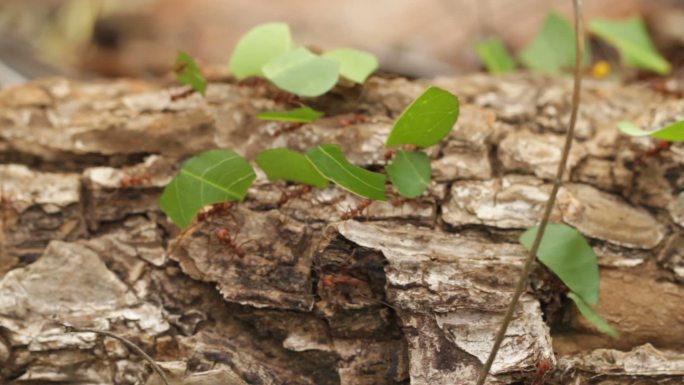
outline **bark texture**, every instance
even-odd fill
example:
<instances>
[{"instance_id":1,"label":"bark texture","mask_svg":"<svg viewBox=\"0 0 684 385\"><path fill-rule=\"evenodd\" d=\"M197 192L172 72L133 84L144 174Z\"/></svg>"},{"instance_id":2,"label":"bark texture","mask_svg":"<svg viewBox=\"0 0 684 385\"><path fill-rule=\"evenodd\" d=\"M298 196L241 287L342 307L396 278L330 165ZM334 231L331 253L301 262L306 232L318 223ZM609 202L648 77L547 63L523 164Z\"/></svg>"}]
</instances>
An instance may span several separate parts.
<instances>
[{"instance_id":1,"label":"bark texture","mask_svg":"<svg viewBox=\"0 0 684 385\"><path fill-rule=\"evenodd\" d=\"M472 384L487 355L526 252L516 241L520 233L537 222L548 193L570 109L570 82L566 79L521 74L500 79L481 75L425 81L373 78L362 87L342 87L305 103L326 112L326 117L295 130L255 119L259 110L288 108L279 92L263 84L211 83L205 97L175 98L183 89L130 81L76 83L63 79L48 79L0 91L0 189L2 196L2 228L0 268L0 382L11 384L161 384L144 361L115 340L88 333L63 333L62 323L114 332L140 345L160 363L175 384L305 384L328 385L403 384ZM532 383L543 365L554 367L544 376L548 384L682 384L684 377L684 147L677 145L652 157L643 155L654 146L650 139L632 139L619 135L614 123L631 118L647 128L684 118L684 102L651 92L646 86L587 82L566 184L561 190L553 218L575 227L589 238L602 264L600 313L623 334L617 341L600 335L578 315L553 276L539 266L494 364L490 384ZM433 184L420 199L374 203L359 217L342 221L342 212L363 202L340 188L331 187L294 197L297 186L269 182L261 173L245 201L181 232L160 213L155 200L186 158L207 149L229 147L251 159L263 149L283 146L302 151L321 143L339 143L354 164L377 169L385 165L383 143L399 113L430 83L449 89L461 98L461 116L449 139L433 149ZM243 258L220 242L214 232L227 228L245 253Z\"/></svg>"}]
</instances>

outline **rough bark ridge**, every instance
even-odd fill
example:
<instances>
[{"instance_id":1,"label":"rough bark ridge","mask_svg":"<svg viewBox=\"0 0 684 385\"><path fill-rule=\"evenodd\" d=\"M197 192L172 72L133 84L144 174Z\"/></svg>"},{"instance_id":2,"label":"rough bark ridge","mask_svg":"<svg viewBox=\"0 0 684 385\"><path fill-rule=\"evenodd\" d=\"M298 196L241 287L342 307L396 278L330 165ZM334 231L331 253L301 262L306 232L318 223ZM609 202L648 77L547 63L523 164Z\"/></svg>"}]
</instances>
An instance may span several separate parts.
<instances>
[{"instance_id":1,"label":"rough bark ridge","mask_svg":"<svg viewBox=\"0 0 684 385\"><path fill-rule=\"evenodd\" d=\"M173 98L183 90L130 81L79 83L53 78L0 91L0 179L3 225L0 265L0 381L4 383L160 384L142 360L116 341L86 333L64 334L60 322L115 332L139 344L162 364L176 384L472 384L487 354L525 254L516 237L536 222L549 190L548 181L560 156L560 143L570 107L569 80L527 75L498 78L475 75L429 81L372 78L363 88L341 88L307 103L326 112L326 118L294 130L255 118L257 111L286 107L281 94L263 84L212 83L205 97ZM614 341L595 333L564 298L563 287L539 267L494 365L490 384L530 383L542 361L554 364L546 383L632 384L637 383L680 384L684 379L684 237L684 147L677 145L656 156L641 156L653 143L619 136L614 122L631 118L648 127L684 118L684 102L657 95L644 87L589 82L584 93L568 181L561 191L554 220L570 223L590 238L602 265L601 314L622 332L622 338ZM211 148L229 147L251 159L264 148L284 146L303 151L319 143L339 142L353 163L377 169L384 165L383 143L396 116L429 84L441 85L461 97L461 117L449 139L432 151L434 183L427 194L417 200L374 203L359 218L341 221L341 212L362 202L339 188L317 190L282 202L298 188L258 178L246 201L209 218L183 235L159 212L155 200L185 158ZM246 253L241 259L214 236L219 227L228 229Z\"/></svg>"}]
</instances>

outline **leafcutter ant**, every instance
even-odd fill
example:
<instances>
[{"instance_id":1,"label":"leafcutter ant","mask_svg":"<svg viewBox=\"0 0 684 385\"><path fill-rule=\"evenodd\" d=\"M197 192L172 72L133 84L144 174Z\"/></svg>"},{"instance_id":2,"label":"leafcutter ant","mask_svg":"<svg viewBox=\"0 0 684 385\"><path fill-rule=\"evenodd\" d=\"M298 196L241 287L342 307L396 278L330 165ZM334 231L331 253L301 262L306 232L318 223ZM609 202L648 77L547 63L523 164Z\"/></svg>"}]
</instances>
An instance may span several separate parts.
<instances>
[{"instance_id":1,"label":"leafcutter ant","mask_svg":"<svg viewBox=\"0 0 684 385\"><path fill-rule=\"evenodd\" d=\"M533 385L543 385L545 381L546 374L554 367L551 360L547 358L542 358L538 363L535 378Z\"/></svg>"},{"instance_id":2,"label":"leafcutter ant","mask_svg":"<svg viewBox=\"0 0 684 385\"><path fill-rule=\"evenodd\" d=\"M368 199L363 201L355 207L349 209L345 211L341 214L341 219L344 220L352 219L357 217L369 208L373 201Z\"/></svg>"},{"instance_id":3,"label":"leafcutter ant","mask_svg":"<svg viewBox=\"0 0 684 385\"><path fill-rule=\"evenodd\" d=\"M277 137L285 133L289 133L294 131L300 128L304 125L304 123L298 122L288 122L290 123L281 122L278 129L273 133L273 137Z\"/></svg>"},{"instance_id":4,"label":"leafcutter ant","mask_svg":"<svg viewBox=\"0 0 684 385\"><path fill-rule=\"evenodd\" d=\"M662 140L657 140L654 147L648 150L646 150L638 154L635 158L635 164L639 165L644 163L646 158L656 157L664 151L668 150L671 146L671 142L666 141Z\"/></svg>"},{"instance_id":5,"label":"leafcutter ant","mask_svg":"<svg viewBox=\"0 0 684 385\"><path fill-rule=\"evenodd\" d=\"M396 149L387 149L385 152L384 156L384 160L388 163L393 159L396 153ZM414 145L404 145L400 148L407 151L413 151L417 150L418 147Z\"/></svg>"},{"instance_id":6,"label":"leafcutter ant","mask_svg":"<svg viewBox=\"0 0 684 385\"><path fill-rule=\"evenodd\" d=\"M191 88L185 90L175 94L171 94L170 99L171 101L175 101L186 98L190 96L195 93L195 90Z\"/></svg>"},{"instance_id":7,"label":"leafcutter ant","mask_svg":"<svg viewBox=\"0 0 684 385\"><path fill-rule=\"evenodd\" d=\"M231 236L231 233L229 229L225 227L221 227L216 229L214 233L219 242L236 255L240 258L242 258L245 256L245 252L242 246L253 240L248 240L244 242L237 244L237 238L238 234Z\"/></svg>"},{"instance_id":8,"label":"leafcutter ant","mask_svg":"<svg viewBox=\"0 0 684 385\"><path fill-rule=\"evenodd\" d=\"M120 188L127 188L131 187L140 186L151 182L153 176L149 175L125 175L122 179L120 183Z\"/></svg>"},{"instance_id":9,"label":"leafcutter ant","mask_svg":"<svg viewBox=\"0 0 684 385\"><path fill-rule=\"evenodd\" d=\"M339 125L342 127L346 127L352 125L361 123L365 123L368 121L368 117L363 114L357 113L349 117L344 117L339 119Z\"/></svg>"},{"instance_id":10,"label":"leafcutter ant","mask_svg":"<svg viewBox=\"0 0 684 385\"><path fill-rule=\"evenodd\" d=\"M232 202L221 202L223 203L212 204L207 210L200 212L197 216L197 222L205 222L210 218L216 216L221 213L225 213L232 208L233 204Z\"/></svg>"},{"instance_id":11,"label":"leafcutter ant","mask_svg":"<svg viewBox=\"0 0 684 385\"><path fill-rule=\"evenodd\" d=\"M298 187L294 190L290 192L286 191L282 191L281 196L278 202L278 206L281 206L285 204L290 200L299 198L310 192L312 190L311 186L307 185L303 185Z\"/></svg>"}]
</instances>

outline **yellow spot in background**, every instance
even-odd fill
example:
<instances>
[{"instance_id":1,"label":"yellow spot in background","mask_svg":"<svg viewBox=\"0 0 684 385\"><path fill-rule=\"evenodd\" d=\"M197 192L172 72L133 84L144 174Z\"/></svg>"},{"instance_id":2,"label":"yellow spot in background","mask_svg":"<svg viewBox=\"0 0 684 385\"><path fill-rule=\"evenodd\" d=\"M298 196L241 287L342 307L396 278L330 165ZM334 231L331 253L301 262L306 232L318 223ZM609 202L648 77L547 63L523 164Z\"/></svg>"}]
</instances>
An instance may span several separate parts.
<instances>
[{"instance_id":1,"label":"yellow spot in background","mask_svg":"<svg viewBox=\"0 0 684 385\"><path fill-rule=\"evenodd\" d=\"M610 74L612 69L610 63L604 60L602 60L593 65L592 70L592 76L596 79L602 79L609 75Z\"/></svg>"}]
</instances>

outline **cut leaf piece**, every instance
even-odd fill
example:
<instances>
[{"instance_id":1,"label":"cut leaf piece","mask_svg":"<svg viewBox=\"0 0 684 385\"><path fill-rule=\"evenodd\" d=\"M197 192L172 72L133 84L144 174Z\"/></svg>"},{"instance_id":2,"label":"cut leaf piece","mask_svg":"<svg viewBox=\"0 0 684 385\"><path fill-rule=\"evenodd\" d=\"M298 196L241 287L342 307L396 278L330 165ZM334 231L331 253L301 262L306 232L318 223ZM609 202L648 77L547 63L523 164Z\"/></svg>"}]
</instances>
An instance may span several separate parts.
<instances>
[{"instance_id":1,"label":"cut leaf piece","mask_svg":"<svg viewBox=\"0 0 684 385\"><path fill-rule=\"evenodd\" d=\"M179 50L174 66L174 71L177 77L177 81L182 84L188 85L201 94L205 93L207 85L207 82L202 73L199 67L194 60L188 53Z\"/></svg>"},{"instance_id":2,"label":"cut leaf piece","mask_svg":"<svg viewBox=\"0 0 684 385\"><path fill-rule=\"evenodd\" d=\"M493 74L499 74L509 72L515 69L516 65L513 58L502 41L497 38L492 38L487 40L477 43L475 47L477 54L489 72Z\"/></svg>"},{"instance_id":3,"label":"cut leaf piece","mask_svg":"<svg viewBox=\"0 0 684 385\"><path fill-rule=\"evenodd\" d=\"M325 114L308 107L302 107L288 111L268 111L259 113L257 117L262 120L292 122L309 123L314 121Z\"/></svg>"},{"instance_id":4,"label":"cut leaf piece","mask_svg":"<svg viewBox=\"0 0 684 385\"><path fill-rule=\"evenodd\" d=\"M286 91L302 96L315 97L323 94L335 86L339 77L339 64L332 60L320 57L311 53L308 49L301 47L295 50L287 52L267 64L263 68L263 73L268 79L280 88Z\"/></svg>"},{"instance_id":5,"label":"cut leaf piece","mask_svg":"<svg viewBox=\"0 0 684 385\"><path fill-rule=\"evenodd\" d=\"M350 163L343 154L339 145L333 144L327 144L318 146L310 150L307 155L318 171L330 180L344 188L360 196L376 200L386 201L385 189L386 175L366 170Z\"/></svg>"},{"instance_id":6,"label":"cut leaf piece","mask_svg":"<svg viewBox=\"0 0 684 385\"><path fill-rule=\"evenodd\" d=\"M630 136L650 136L654 138L660 139L673 142L684 141L684 121L678 121L658 130L652 131L645 131L632 122L626 121L618 123L618 128L624 133Z\"/></svg>"},{"instance_id":7,"label":"cut leaf piece","mask_svg":"<svg viewBox=\"0 0 684 385\"><path fill-rule=\"evenodd\" d=\"M324 53L322 56L340 63L340 74L346 78L362 85L366 80L379 66L377 58L370 53L355 49L347 48L341 48Z\"/></svg>"},{"instance_id":8,"label":"cut leaf piece","mask_svg":"<svg viewBox=\"0 0 684 385\"><path fill-rule=\"evenodd\" d=\"M583 316L590 322L601 332L611 336L615 338L619 338L619 333L606 321L597 314L588 304L583 301L581 297L574 293L568 292L568 297L572 299L575 303Z\"/></svg>"},{"instance_id":9,"label":"cut leaf piece","mask_svg":"<svg viewBox=\"0 0 684 385\"><path fill-rule=\"evenodd\" d=\"M557 73L565 70L574 68L575 64L575 34L574 29L569 20L557 13L551 12L546 17L540 30L533 41L526 46L519 55L521 62L527 67L536 71ZM590 60L589 44L585 43L585 57L583 58L584 64L588 64Z\"/></svg>"},{"instance_id":10,"label":"cut leaf piece","mask_svg":"<svg viewBox=\"0 0 684 385\"><path fill-rule=\"evenodd\" d=\"M289 27L286 23L277 23L267 23L259 25L249 30L238 42L231 56L229 67L230 71L234 74L237 79L241 79L251 76L263 76L262 67L286 52L294 49Z\"/></svg>"},{"instance_id":11,"label":"cut leaf piece","mask_svg":"<svg viewBox=\"0 0 684 385\"><path fill-rule=\"evenodd\" d=\"M548 224L537 254L538 259L561 279L568 287L572 291L578 294L586 302L593 305L598 304L599 294L599 271L596 255L581 233L569 226L562 224ZM531 248L538 230L538 225L526 231L520 238L520 242L527 248Z\"/></svg>"},{"instance_id":12,"label":"cut leaf piece","mask_svg":"<svg viewBox=\"0 0 684 385\"><path fill-rule=\"evenodd\" d=\"M386 142L386 147L401 145L413 145L423 148L431 146L438 143L449 134L458 118L459 110L459 102L456 96L443 89L431 86L424 93L411 103L402 113L395 124Z\"/></svg>"},{"instance_id":13,"label":"cut leaf piece","mask_svg":"<svg viewBox=\"0 0 684 385\"><path fill-rule=\"evenodd\" d=\"M180 227L185 228L191 224L198 212L205 206L226 201L242 201L255 178L255 174L249 163L242 157L233 151L229 150L211 150L190 159L183 165L179 173L165 188L159 201L160 208Z\"/></svg>"},{"instance_id":14,"label":"cut leaf piece","mask_svg":"<svg viewBox=\"0 0 684 385\"><path fill-rule=\"evenodd\" d=\"M266 174L269 180L284 180L301 183L317 187L324 187L328 184L328 180L315 168L309 159L303 154L284 148L274 148L262 152L256 157L256 161L259 166Z\"/></svg>"},{"instance_id":15,"label":"cut leaf piece","mask_svg":"<svg viewBox=\"0 0 684 385\"><path fill-rule=\"evenodd\" d=\"M635 68L649 70L661 74L668 74L671 68L670 63L659 54L650 38L644 22L639 15L629 19L620 21L596 19L591 21L590 26L590 31L602 39L615 46L619 51L625 64Z\"/></svg>"},{"instance_id":16,"label":"cut leaf piece","mask_svg":"<svg viewBox=\"0 0 684 385\"><path fill-rule=\"evenodd\" d=\"M431 170L430 159L424 152L418 151L410 151L398 150L393 161L387 168L390 179L401 195L407 198L414 198L420 196L429 185L431 177Z\"/></svg>"}]
</instances>

